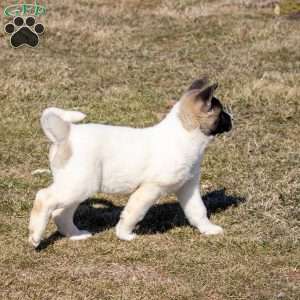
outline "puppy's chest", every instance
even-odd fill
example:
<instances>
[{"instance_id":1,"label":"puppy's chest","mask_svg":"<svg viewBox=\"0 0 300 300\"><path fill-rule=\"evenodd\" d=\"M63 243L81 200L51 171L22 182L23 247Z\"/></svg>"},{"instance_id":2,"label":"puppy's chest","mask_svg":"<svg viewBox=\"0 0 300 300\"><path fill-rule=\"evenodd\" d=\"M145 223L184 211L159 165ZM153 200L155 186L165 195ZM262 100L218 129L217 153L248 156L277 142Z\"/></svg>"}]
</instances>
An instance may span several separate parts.
<instances>
[{"instance_id":1,"label":"puppy's chest","mask_svg":"<svg viewBox=\"0 0 300 300\"><path fill-rule=\"evenodd\" d=\"M192 152L192 153L183 153L178 154L170 155L161 160L161 164L159 169L159 173L157 177L160 184L167 186L171 189L176 189L183 185L187 181L194 177L200 166L200 155Z\"/></svg>"}]
</instances>

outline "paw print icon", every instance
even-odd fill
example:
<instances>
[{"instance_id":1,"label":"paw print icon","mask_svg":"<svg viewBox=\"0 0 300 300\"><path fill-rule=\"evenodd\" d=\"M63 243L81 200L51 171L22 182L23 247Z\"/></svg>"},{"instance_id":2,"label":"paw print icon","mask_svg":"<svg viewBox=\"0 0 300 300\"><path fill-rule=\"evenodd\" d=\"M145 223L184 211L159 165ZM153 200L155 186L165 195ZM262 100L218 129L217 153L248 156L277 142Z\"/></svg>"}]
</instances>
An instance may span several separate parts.
<instances>
[{"instance_id":1,"label":"paw print icon","mask_svg":"<svg viewBox=\"0 0 300 300\"><path fill-rule=\"evenodd\" d=\"M4 29L6 33L11 35L10 40L12 47L17 48L23 45L26 45L32 47L36 47L39 42L39 35L43 34L45 29L41 23L37 23L34 17L30 16L25 19L25 18L18 16L13 19L11 23L6 24Z\"/></svg>"}]
</instances>

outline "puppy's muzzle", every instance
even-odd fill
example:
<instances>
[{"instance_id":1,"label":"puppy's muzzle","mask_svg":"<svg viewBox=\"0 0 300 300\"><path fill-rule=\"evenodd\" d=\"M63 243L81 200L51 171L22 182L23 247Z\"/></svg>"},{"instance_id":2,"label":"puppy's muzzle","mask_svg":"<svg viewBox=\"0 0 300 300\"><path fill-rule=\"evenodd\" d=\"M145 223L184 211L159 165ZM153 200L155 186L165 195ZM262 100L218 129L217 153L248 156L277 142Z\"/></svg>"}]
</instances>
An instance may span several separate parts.
<instances>
[{"instance_id":1,"label":"puppy's muzzle","mask_svg":"<svg viewBox=\"0 0 300 300\"><path fill-rule=\"evenodd\" d=\"M215 129L214 134L221 134L225 132L229 132L232 128L232 120L230 115L226 112L222 111L220 115L220 116L217 128Z\"/></svg>"}]
</instances>

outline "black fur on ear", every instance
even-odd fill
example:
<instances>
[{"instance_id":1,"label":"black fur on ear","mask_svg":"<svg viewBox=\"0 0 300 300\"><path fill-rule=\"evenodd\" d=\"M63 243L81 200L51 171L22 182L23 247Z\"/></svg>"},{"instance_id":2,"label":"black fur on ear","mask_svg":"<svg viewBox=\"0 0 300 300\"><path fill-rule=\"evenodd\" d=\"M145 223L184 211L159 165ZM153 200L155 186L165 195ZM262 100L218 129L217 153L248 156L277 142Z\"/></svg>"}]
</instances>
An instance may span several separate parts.
<instances>
[{"instance_id":1,"label":"black fur on ear","mask_svg":"<svg viewBox=\"0 0 300 300\"><path fill-rule=\"evenodd\" d=\"M216 89L218 85L216 82L215 84L211 85L210 85L206 87L200 91L199 92L197 98L205 101L211 101L211 100L213 96L213 94Z\"/></svg>"},{"instance_id":2,"label":"black fur on ear","mask_svg":"<svg viewBox=\"0 0 300 300\"><path fill-rule=\"evenodd\" d=\"M208 84L209 80L207 76L203 76L203 77L192 82L191 86L188 89L188 91L192 90L201 89L203 88Z\"/></svg>"},{"instance_id":3,"label":"black fur on ear","mask_svg":"<svg viewBox=\"0 0 300 300\"><path fill-rule=\"evenodd\" d=\"M218 87L218 83L217 82L212 85L214 92Z\"/></svg>"}]
</instances>

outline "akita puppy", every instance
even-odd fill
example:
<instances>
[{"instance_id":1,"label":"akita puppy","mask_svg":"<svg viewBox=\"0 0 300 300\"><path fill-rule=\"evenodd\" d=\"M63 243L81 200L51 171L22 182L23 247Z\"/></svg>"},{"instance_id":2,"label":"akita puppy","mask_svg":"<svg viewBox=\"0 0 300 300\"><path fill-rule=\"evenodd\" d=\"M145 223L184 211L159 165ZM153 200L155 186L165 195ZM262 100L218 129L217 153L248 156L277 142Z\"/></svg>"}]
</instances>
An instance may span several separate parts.
<instances>
[{"instance_id":1,"label":"akita puppy","mask_svg":"<svg viewBox=\"0 0 300 300\"><path fill-rule=\"evenodd\" d=\"M120 239L129 241L137 237L133 231L137 223L142 220L149 208L163 196L170 193L175 193L189 222L205 235L221 234L223 229L209 221L206 208L201 198L199 186L200 174L200 165L205 149L214 136L230 130L232 126L231 117L223 108L222 104L213 94L218 84L209 85L206 77L192 82L192 84L163 120L155 126L143 129L95 124L73 124L85 118L84 113L73 111L67 111L56 108L48 108L42 113L41 124L44 132L52 143L49 156L50 164L53 175L53 183L48 187L38 191L31 213L29 228L29 241L35 248L39 245L49 219L52 216L60 233L74 240L85 239L91 236L89 232L78 229L73 222L73 216L79 204L97 192L131 194L128 203L121 214L120 219L116 227L116 234Z\"/></svg>"}]
</instances>

